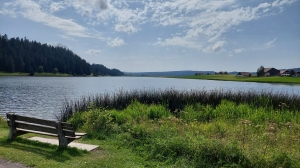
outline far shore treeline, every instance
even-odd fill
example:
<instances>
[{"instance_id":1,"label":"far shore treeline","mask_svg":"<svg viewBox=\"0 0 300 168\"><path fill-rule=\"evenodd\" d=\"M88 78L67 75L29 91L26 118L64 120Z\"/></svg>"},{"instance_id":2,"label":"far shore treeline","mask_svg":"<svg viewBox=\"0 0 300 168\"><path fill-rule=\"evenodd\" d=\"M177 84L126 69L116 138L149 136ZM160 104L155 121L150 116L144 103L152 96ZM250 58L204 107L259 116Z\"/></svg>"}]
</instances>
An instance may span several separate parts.
<instances>
[{"instance_id":1,"label":"far shore treeline","mask_svg":"<svg viewBox=\"0 0 300 168\"><path fill-rule=\"evenodd\" d=\"M6 33L4 36L0 35L0 71L11 72L18 72L29 73L32 75L37 72L57 73L61 73L80 76L89 75L96 72L93 76L101 75L120 76L125 74L117 69L109 69L102 65L96 64L91 65L85 60L81 58L70 50L66 48L57 46L53 46L34 41L29 41L26 37L20 39L19 37L13 38L8 39Z\"/></svg>"}]
</instances>

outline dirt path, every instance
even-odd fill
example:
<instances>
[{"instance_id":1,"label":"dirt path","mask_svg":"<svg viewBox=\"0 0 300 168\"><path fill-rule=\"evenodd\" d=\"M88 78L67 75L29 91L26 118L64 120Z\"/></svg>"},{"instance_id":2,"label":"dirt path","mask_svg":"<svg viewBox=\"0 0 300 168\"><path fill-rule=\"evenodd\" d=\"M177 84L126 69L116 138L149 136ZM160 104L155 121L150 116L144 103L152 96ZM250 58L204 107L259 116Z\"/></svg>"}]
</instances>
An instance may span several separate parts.
<instances>
[{"instance_id":1,"label":"dirt path","mask_svg":"<svg viewBox=\"0 0 300 168\"><path fill-rule=\"evenodd\" d=\"M0 159L0 168L27 168L25 166L19 163L15 163L5 160L1 158Z\"/></svg>"}]
</instances>

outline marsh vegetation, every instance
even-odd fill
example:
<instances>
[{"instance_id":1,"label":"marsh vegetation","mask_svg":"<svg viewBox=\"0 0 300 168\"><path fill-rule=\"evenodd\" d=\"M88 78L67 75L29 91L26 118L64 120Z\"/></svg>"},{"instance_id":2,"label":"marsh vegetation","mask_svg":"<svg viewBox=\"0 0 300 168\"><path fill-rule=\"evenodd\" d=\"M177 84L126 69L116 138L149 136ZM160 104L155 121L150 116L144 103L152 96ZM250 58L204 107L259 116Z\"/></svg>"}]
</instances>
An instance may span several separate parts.
<instances>
[{"instance_id":1,"label":"marsh vegetation","mask_svg":"<svg viewBox=\"0 0 300 168\"><path fill-rule=\"evenodd\" d=\"M210 91L179 91L168 89L164 91L141 91L129 92L121 91L117 94L111 95L107 94L85 97L76 102L68 102L64 111L65 118L77 128L88 133L87 138L102 141L112 140L122 148L130 149L135 153L160 166L191 167L218 167L222 166L241 167L300 167L300 161L300 120L299 105L300 99L299 95L290 95L282 93L258 92L249 91L245 92L222 91L218 90Z\"/></svg>"}]
</instances>

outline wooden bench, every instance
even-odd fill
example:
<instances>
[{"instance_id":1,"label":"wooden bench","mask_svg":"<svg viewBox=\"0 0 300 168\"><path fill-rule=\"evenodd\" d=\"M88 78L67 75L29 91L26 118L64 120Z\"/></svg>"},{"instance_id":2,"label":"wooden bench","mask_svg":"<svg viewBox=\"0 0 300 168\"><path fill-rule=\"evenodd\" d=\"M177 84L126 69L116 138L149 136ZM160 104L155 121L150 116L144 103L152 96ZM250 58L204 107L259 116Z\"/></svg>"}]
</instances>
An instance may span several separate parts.
<instances>
[{"instance_id":1,"label":"wooden bench","mask_svg":"<svg viewBox=\"0 0 300 168\"><path fill-rule=\"evenodd\" d=\"M22 135L28 133L33 133L46 135L50 136L54 136L58 137L59 143L59 148L66 148L69 143L76 139L83 137L87 133L76 133L73 128L71 124L69 123L57 121L40 119L31 117L17 115L13 113L6 113L8 121L7 122L10 127L9 139L13 141L17 136Z\"/></svg>"}]
</instances>

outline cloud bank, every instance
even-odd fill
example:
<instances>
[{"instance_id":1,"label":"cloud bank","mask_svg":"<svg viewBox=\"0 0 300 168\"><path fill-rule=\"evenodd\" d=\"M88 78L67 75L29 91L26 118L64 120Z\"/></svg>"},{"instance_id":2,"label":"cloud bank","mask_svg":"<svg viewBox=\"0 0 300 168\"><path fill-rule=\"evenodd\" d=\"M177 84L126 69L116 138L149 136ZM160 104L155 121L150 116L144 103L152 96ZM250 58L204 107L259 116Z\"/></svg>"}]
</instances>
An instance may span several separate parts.
<instances>
[{"instance_id":1,"label":"cloud bank","mask_svg":"<svg viewBox=\"0 0 300 168\"><path fill-rule=\"evenodd\" d=\"M226 50L225 47L227 42L223 35L240 24L267 16L277 14L283 10L285 6L290 5L297 0L276 0L272 2L257 2L250 6L244 5L246 2L235 0L216 0L212 1L202 0L182 0L164 1L160 0L142 1L102 0L65 0L57 2L53 2L48 0L41 0L37 1L31 0L14 0L4 4L3 9L0 9L0 13L14 17L22 17L55 28L64 32L64 36L87 38L97 38L106 41L108 46L117 47L125 44L124 40L120 38L120 33L124 33L130 35L144 31L148 31L142 26L153 26L157 28L172 28L174 32L165 34L164 37L155 37L160 39L151 43L158 46L170 46L188 48L198 50L204 52L221 52ZM65 17L61 17L58 12L68 12L73 10L77 15L81 16L81 20ZM101 31L103 27L113 32L108 37L102 37ZM271 47L277 38L266 43L266 47ZM244 49L235 49L234 53L241 53ZM87 26L89 24L97 26L92 28Z\"/></svg>"}]
</instances>

